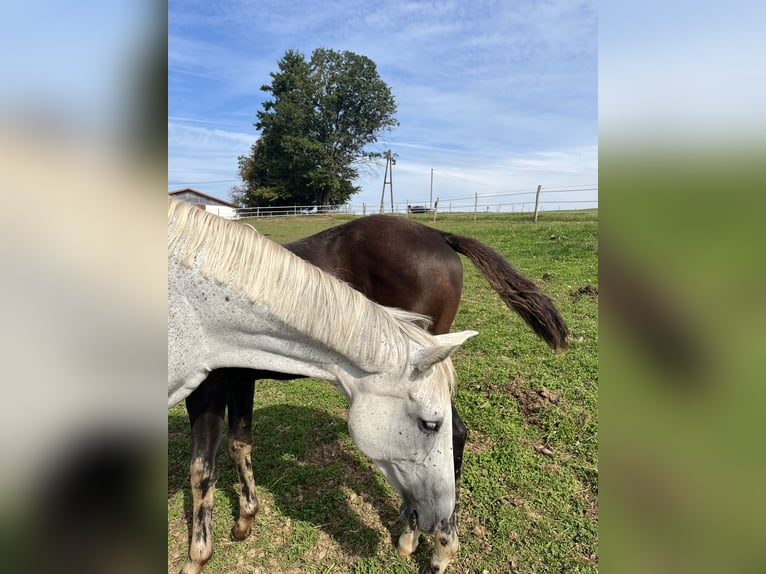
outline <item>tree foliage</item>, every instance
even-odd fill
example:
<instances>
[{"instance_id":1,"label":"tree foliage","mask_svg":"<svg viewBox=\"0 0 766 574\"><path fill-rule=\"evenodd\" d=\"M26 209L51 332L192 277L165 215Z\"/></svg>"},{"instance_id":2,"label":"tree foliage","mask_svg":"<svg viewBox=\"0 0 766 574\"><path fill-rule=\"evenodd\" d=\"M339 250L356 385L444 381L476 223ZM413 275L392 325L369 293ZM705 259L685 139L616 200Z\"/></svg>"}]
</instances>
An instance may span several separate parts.
<instances>
[{"instance_id":1,"label":"tree foliage","mask_svg":"<svg viewBox=\"0 0 766 574\"><path fill-rule=\"evenodd\" d=\"M348 51L340 52L322 48L313 51L309 62L301 52L288 50L278 62L279 71L271 73L271 84L262 86L263 91L270 92L271 98L263 103L255 124L261 136L252 147L249 155L239 156L239 170L243 185L234 188L232 197L245 206L286 205L337 205L345 202L360 189L354 185L360 162L380 155L365 148L376 142L382 131L389 131L399 123L395 120L396 103L389 87L378 75L375 63L368 58Z\"/></svg>"}]
</instances>

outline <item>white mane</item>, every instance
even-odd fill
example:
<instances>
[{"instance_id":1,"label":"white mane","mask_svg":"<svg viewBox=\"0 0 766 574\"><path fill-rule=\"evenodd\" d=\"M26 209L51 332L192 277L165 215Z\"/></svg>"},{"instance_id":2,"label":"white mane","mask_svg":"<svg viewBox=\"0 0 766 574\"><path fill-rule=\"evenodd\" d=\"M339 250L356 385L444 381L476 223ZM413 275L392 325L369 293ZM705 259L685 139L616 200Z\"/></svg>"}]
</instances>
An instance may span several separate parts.
<instances>
[{"instance_id":1,"label":"white mane","mask_svg":"<svg viewBox=\"0 0 766 574\"><path fill-rule=\"evenodd\" d=\"M390 368L392 364L403 365L408 353L407 339L424 346L438 344L434 338L414 323L427 324L428 319L421 315L384 307L370 301L360 293L334 277L309 264L259 233L250 226L242 225L208 213L185 202L169 197L168 210L168 253L176 255L182 264L189 267L196 266L202 274L238 291L252 301L266 305L277 318L350 359L367 372L377 372ZM450 359L437 364L436 369L447 369L444 377L431 377L454 383L454 373ZM382 345L384 339L391 344Z\"/></svg>"}]
</instances>

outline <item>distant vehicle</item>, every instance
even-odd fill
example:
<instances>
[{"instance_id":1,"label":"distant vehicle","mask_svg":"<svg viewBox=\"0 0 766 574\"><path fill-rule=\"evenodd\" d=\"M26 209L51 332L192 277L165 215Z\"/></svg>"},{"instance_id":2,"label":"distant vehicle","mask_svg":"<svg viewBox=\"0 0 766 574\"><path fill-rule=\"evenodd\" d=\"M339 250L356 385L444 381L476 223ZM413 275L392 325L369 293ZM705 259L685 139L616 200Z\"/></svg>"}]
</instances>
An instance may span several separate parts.
<instances>
[{"instance_id":1,"label":"distant vehicle","mask_svg":"<svg viewBox=\"0 0 766 574\"><path fill-rule=\"evenodd\" d=\"M432 210L424 206L414 206L408 205L407 208L408 213L428 213L432 211Z\"/></svg>"}]
</instances>

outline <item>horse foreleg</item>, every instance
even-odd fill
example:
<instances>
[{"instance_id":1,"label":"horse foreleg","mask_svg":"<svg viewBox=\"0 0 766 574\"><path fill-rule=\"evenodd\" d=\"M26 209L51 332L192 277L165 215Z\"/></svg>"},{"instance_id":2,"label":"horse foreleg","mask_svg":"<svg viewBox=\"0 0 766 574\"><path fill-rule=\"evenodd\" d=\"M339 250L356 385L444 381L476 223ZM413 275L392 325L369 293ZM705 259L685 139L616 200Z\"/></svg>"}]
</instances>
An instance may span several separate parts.
<instances>
[{"instance_id":1,"label":"horse foreleg","mask_svg":"<svg viewBox=\"0 0 766 574\"><path fill-rule=\"evenodd\" d=\"M437 529L435 536L435 544L429 567L426 571L430 574L443 574L448 566L454 559L459 549L459 541L457 529L457 507L447 527ZM418 545L420 532L417 528L407 523L403 532L399 537L397 547L399 554L404 557L410 556L416 549Z\"/></svg>"},{"instance_id":2,"label":"horse foreleg","mask_svg":"<svg viewBox=\"0 0 766 574\"><path fill-rule=\"evenodd\" d=\"M416 527L406 524L404 530L400 536L397 543L397 549L400 555L400 556L407 557L411 555L416 549L418 545L420 532Z\"/></svg>"},{"instance_id":3,"label":"horse foreleg","mask_svg":"<svg viewBox=\"0 0 766 574\"><path fill-rule=\"evenodd\" d=\"M431 558L429 570L429 574L442 574L456 555L459 549L459 544L457 528L457 506L455 512L446 528L438 529L435 536L435 542L434 551Z\"/></svg>"},{"instance_id":4,"label":"horse foreleg","mask_svg":"<svg viewBox=\"0 0 766 574\"><path fill-rule=\"evenodd\" d=\"M212 470L203 459L194 459L191 465L191 473L193 509L192 531L188 559L181 572L183 574L198 574L213 555L212 526L212 517L214 486L215 482Z\"/></svg>"},{"instance_id":5,"label":"horse foreleg","mask_svg":"<svg viewBox=\"0 0 766 574\"><path fill-rule=\"evenodd\" d=\"M255 484L251 459L252 441L252 415L253 409L254 375L252 371L236 369L229 369L227 373L228 386L227 390L229 451L237 467L241 485L241 489L239 501L239 517L237 523L232 527L231 534L233 539L241 541L250 535L252 528L252 523L258 511L259 506L255 491Z\"/></svg>"},{"instance_id":6,"label":"horse foreleg","mask_svg":"<svg viewBox=\"0 0 766 574\"><path fill-rule=\"evenodd\" d=\"M231 534L234 539L239 541L243 540L250 535L252 528L252 523L259 509L259 504L255 492L254 479L251 460L251 443L229 438L229 451L237 466L241 484L241 489L239 501L239 517L236 524L232 527Z\"/></svg>"},{"instance_id":7,"label":"horse foreleg","mask_svg":"<svg viewBox=\"0 0 766 574\"><path fill-rule=\"evenodd\" d=\"M204 383L186 399L186 403L192 429L192 459L190 467L193 514L188 558L180 574L198 574L213 555L212 525L213 497L216 478L215 473L215 460L223 429L223 418L225 407L225 397L216 383Z\"/></svg>"}]
</instances>

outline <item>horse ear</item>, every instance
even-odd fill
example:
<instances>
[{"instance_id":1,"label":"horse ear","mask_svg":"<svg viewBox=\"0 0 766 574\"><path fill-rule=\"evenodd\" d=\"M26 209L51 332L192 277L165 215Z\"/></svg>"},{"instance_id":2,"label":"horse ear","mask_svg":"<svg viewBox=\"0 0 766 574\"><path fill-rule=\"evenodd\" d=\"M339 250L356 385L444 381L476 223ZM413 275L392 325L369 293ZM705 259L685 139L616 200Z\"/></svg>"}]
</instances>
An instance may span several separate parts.
<instances>
[{"instance_id":1,"label":"horse ear","mask_svg":"<svg viewBox=\"0 0 766 574\"><path fill-rule=\"evenodd\" d=\"M421 349L414 354L412 362L413 368L418 371L423 372L438 363L446 359L460 346L468 339L478 334L478 332L470 330L465 331L445 334L435 336L439 344Z\"/></svg>"}]
</instances>

